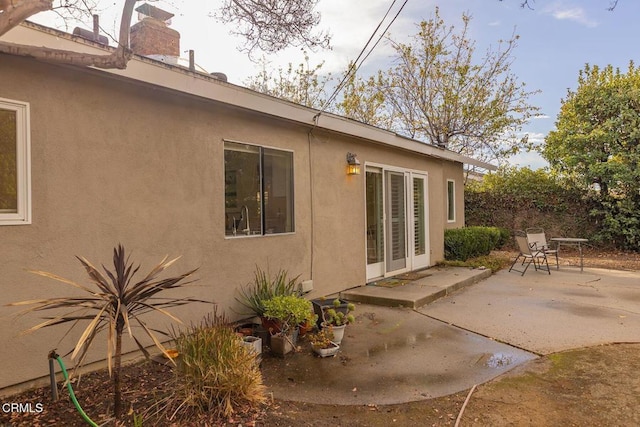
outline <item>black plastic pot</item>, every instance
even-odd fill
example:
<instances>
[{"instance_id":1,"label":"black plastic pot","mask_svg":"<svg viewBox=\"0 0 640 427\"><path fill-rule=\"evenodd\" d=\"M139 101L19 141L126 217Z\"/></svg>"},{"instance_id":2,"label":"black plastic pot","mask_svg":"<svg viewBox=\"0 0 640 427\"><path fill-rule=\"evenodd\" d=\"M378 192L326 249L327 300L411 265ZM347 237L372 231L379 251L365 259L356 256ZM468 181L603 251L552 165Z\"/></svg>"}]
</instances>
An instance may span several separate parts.
<instances>
[{"instance_id":1,"label":"black plastic pot","mask_svg":"<svg viewBox=\"0 0 640 427\"><path fill-rule=\"evenodd\" d=\"M348 313L348 302L340 299L340 304L336 306L332 303L336 298L329 298L325 299L319 298L311 300L314 309L314 313L318 316L317 325L318 329L322 329L323 315L323 310L330 309L334 309L338 312L343 312L346 316Z\"/></svg>"}]
</instances>

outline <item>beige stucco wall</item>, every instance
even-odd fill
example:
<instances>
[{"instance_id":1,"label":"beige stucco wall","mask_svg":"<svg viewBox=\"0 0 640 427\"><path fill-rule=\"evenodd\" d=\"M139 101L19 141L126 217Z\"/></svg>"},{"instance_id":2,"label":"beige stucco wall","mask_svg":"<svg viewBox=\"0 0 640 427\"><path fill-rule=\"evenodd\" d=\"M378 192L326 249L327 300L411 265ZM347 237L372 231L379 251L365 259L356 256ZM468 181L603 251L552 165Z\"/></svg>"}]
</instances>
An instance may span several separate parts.
<instances>
[{"instance_id":1,"label":"beige stucco wall","mask_svg":"<svg viewBox=\"0 0 640 427\"><path fill-rule=\"evenodd\" d=\"M12 316L17 310L3 306L12 301L73 294L73 288L27 273L28 269L46 270L87 284L84 272L73 255L82 255L95 263L110 266L113 247L122 242L145 272L166 255L183 257L169 272L177 274L198 266L198 287L189 288L188 295L213 301L234 318L236 288L251 281L256 265L274 272L282 268L304 280L313 279L315 289L311 296L325 295L366 283L364 175L346 176L346 152L357 152L359 160L428 172L428 181L431 264L443 258L443 231L446 215L446 177L454 177L460 185L455 194L462 196L462 165L424 157L372 143L297 125L152 87L104 77L100 72L57 66L5 55L0 60L0 97L31 103L32 225L0 226L0 339L4 344L0 350L3 368L0 372L0 388L47 374L47 352L54 348L64 353L81 331L59 344L62 329L53 329L23 337L19 333L39 320L31 314L17 320ZM223 143L225 139L294 151L295 234L228 239L224 237L224 178ZM193 305L175 311L187 321L197 321L212 308L206 305ZM463 206L459 203L458 217L463 225ZM93 359L104 353L98 348Z\"/></svg>"}]
</instances>

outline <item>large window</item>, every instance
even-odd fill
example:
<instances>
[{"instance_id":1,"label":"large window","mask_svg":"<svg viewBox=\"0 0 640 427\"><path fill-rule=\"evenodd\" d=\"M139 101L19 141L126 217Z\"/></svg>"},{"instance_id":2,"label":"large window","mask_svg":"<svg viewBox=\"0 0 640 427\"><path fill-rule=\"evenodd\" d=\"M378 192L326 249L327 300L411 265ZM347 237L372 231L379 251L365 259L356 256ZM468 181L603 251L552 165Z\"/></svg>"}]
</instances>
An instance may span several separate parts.
<instances>
[{"instance_id":1,"label":"large window","mask_svg":"<svg viewBox=\"0 0 640 427\"><path fill-rule=\"evenodd\" d=\"M448 222L455 222L456 218L455 199L455 181L451 180L447 180L447 218Z\"/></svg>"},{"instance_id":2,"label":"large window","mask_svg":"<svg viewBox=\"0 0 640 427\"><path fill-rule=\"evenodd\" d=\"M28 104L0 98L0 225L29 224L31 220L30 216L30 157L29 128L29 108Z\"/></svg>"},{"instance_id":3,"label":"large window","mask_svg":"<svg viewBox=\"0 0 640 427\"><path fill-rule=\"evenodd\" d=\"M286 151L233 142L225 142L224 149L225 171L225 236L250 236L294 232L293 174L293 153Z\"/></svg>"}]
</instances>

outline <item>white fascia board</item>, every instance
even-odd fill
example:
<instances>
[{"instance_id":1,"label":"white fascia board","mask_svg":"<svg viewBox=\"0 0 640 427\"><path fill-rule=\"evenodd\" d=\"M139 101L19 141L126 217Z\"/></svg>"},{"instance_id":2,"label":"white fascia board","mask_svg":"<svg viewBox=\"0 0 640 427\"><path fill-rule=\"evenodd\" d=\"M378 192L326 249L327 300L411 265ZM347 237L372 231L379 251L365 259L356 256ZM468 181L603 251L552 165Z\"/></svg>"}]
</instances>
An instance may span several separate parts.
<instances>
[{"instance_id":1,"label":"white fascia board","mask_svg":"<svg viewBox=\"0 0 640 427\"><path fill-rule=\"evenodd\" d=\"M139 56L134 56L129 62L126 69L100 69L100 71L113 75L169 89L263 114L338 133L446 160L468 164L489 170L495 170L496 166L447 150L334 114L323 113L318 117L318 111L313 109L265 95L246 88L218 80L206 74L192 72L188 70ZM83 53L106 54L114 50L80 38L36 24L26 23L9 31L0 40L6 42L74 51Z\"/></svg>"}]
</instances>

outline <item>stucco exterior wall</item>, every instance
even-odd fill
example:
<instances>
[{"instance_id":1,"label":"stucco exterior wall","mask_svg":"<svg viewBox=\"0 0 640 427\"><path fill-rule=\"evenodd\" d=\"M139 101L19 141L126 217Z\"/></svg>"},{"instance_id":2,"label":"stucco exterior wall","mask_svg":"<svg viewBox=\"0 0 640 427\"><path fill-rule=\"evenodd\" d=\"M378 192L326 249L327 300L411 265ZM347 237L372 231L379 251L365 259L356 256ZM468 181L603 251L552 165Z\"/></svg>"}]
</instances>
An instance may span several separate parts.
<instances>
[{"instance_id":1,"label":"stucco exterior wall","mask_svg":"<svg viewBox=\"0 0 640 427\"><path fill-rule=\"evenodd\" d=\"M31 103L32 225L0 226L0 334L3 368L0 372L0 388L47 375L46 353L55 347L62 353L71 348L81 331L58 343L64 327L21 337L19 332L39 322L37 317L31 314L17 320L12 316L17 310L3 306L13 301L73 294L74 288L33 275L25 270L44 270L87 284L85 273L73 255L81 255L98 265L110 266L113 247L121 242L141 265L142 275L166 255L183 257L167 272L174 275L197 267L198 286L181 292L212 301L233 317L237 317L236 287L251 282L256 265L274 272L282 268L303 280L313 279L314 290L310 297L331 294L350 287L366 284L364 171L360 176L346 176L346 152L355 152L362 163L371 162L423 171L428 174L429 220L431 264L443 258L443 231L446 221L446 178L454 176L461 186L455 191L462 201L462 164L433 159L347 136L322 131L151 86L105 76L100 72L53 65L5 55L0 62L0 97ZM224 238L224 139L293 151L295 216L294 234L236 238ZM198 303L174 311L187 321L199 321L212 307ZM93 353L93 360L105 354L100 346ZM463 225L463 206L459 204L458 217ZM160 328L169 324L160 318Z\"/></svg>"}]
</instances>

